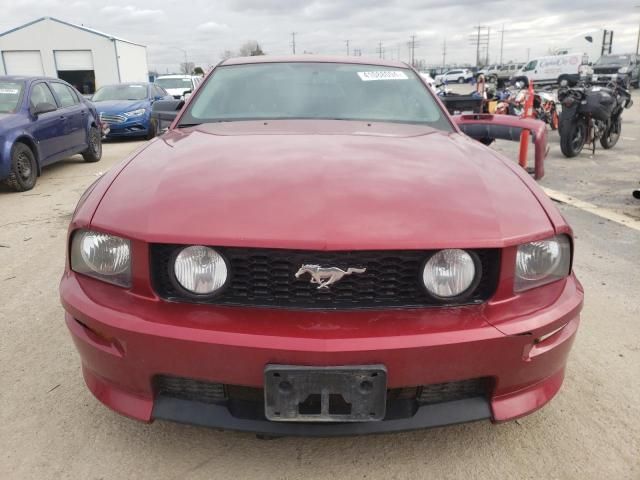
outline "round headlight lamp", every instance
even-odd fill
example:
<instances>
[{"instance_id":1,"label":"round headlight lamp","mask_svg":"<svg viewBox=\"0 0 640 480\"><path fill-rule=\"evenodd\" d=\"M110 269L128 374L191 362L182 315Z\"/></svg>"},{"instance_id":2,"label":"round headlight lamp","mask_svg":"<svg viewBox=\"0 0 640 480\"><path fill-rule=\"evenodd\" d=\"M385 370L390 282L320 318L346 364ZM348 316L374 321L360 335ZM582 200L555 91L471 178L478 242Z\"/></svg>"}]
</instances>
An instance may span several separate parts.
<instances>
[{"instance_id":1,"label":"round headlight lamp","mask_svg":"<svg viewBox=\"0 0 640 480\"><path fill-rule=\"evenodd\" d=\"M440 299L449 299L460 296L470 291L476 282L479 265L474 259L470 253L460 249L446 249L438 252L431 256L424 266L422 278L424 286L431 295Z\"/></svg>"},{"instance_id":2,"label":"round headlight lamp","mask_svg":"<svg viewBox=\"0 0 640 480\"><path fill-rule=\"evenodd\" d=\"M174 264L174 270L175 278L181 287L191 294L198 295L209 295L215 292L224 286L228 277L228 271L226 263L223 257L212 248L204 246L191 246L185 248L176 256Z\"/></svg>"}]
</instances>

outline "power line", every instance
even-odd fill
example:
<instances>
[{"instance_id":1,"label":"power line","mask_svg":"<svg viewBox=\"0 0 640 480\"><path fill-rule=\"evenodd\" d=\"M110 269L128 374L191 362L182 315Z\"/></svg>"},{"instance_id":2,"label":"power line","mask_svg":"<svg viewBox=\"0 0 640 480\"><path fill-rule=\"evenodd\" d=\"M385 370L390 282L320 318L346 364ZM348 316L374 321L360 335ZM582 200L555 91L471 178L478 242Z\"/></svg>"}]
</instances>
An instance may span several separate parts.
<instances>
[{"instance_id":1,"label":"power line","mask_svg":"<svg viewBox=\"0 0 640 480\"><path fill-rule=\"evenodd\" d=\"M296 38L296 32L292 32L291 34L292 38L292 44L291 42L292 50L292 51L295 56L296 52L296 41L295 36Z\"/></svg>"}]
</instances>

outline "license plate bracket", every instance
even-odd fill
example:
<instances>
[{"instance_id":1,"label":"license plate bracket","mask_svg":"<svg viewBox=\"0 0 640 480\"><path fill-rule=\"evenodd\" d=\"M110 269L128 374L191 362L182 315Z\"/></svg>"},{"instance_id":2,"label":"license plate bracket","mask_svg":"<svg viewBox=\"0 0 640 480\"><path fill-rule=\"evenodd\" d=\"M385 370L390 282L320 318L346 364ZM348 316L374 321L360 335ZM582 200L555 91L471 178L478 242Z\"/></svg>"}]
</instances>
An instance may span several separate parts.
<instances>
[{"instance_id":1,"label":"license plate bracket","mask_svg":"<svg viewBox=\"0 0 640 480\"><path fill-rule=\"evenodd\" d=\"M384 418L386 411L387 372L383 365L320 367L277 365L268 365L264 370L265 415L269 421L295 422L354 422L379 421Z\"/></svg>"}]
</instances>

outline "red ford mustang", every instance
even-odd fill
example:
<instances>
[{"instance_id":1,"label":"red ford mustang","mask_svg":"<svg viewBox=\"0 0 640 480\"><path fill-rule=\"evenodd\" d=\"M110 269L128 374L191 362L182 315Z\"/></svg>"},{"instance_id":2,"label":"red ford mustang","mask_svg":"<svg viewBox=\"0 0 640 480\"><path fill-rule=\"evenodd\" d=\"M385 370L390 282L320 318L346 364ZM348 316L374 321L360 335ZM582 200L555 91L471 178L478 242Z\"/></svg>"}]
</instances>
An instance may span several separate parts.
<instances>
[{"instance_id":1,"label":"red ford mustang","mask_svg":"<svg viewBox=\"0 0 640 480\"><path fill-rule=\"evenodd\" d=\"M166 134L151 141L92 185L80 200L69 229L68 259L60 290L69 329L81 357L86 384L99 400L124 415L145 421L161 419L275 435L336 435L396 431L485 419L499 422L529 414L549 401L560 388L583 301L583 290L572 271L573 233L559 212L521 168L462 133L416 72L400 62L303 57L230 59L217 66L182 108Z\"/></svg>"}]
</instances>

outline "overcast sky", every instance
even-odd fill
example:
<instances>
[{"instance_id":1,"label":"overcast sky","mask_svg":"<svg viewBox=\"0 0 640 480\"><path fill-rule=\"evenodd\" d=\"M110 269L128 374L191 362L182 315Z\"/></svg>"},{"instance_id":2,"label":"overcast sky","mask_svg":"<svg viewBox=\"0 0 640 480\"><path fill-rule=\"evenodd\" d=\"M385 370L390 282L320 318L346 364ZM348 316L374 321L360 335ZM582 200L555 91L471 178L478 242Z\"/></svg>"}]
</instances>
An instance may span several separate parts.
<instances>
[{"instance_id":1,"label":"overcast sky","mask_svg":"<svg viewBox=\"0 0 640 480\"><path fill-rule=\"evenodd\" d=\"M640 0L567 0L561 1L537 0L528 2L504 1L438 0L159 0L150 2L74 0L4 0L0 20L0 31L5 31L43 16L50 16L83 25L148 46L149 68L163 72L176 70L184 55L179 49L186 50L189 60L203 67L217 63L225 50L235 51L247 40L257 40L267 54L291 54L291 32L296 32L296 53L346 54L346 40L350 40L350 49L360 49L364 56L378 56L378 44L382 41L386 58L409 60L408 38L415 33L418 43L415 57L431 64L441 64L443 40L447 45L447 62L475 63L476 52L469 39L478 24L491 27L489 53L491 61L498 61L500 54L500 31L504 23L504 60L524 61L530 56L546 54L549 48L559 47L576 35L604 28L614 30L614 51L618 53L635 51L640 17Z\"/></svg>"}]
</instances>

